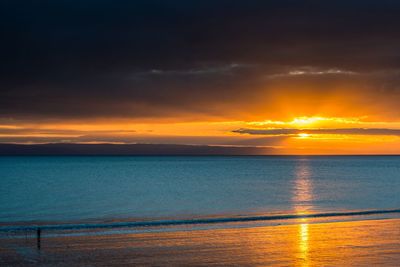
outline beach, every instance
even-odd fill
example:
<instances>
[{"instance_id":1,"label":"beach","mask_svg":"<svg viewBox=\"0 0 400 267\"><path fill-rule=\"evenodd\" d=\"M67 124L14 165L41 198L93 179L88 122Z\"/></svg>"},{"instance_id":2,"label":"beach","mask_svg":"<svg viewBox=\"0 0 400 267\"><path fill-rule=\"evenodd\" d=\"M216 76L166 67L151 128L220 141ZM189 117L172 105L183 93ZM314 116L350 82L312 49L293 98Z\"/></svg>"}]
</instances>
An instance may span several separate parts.
<instances>
[{"instance_id":1,"label":"beach","mask_svg":"<svg viewBox=\"0 0 400 267\"><path fill-rule=\"evenodd\" d=\"M400 218L393 217L371 218L364 216L345 221L323 222L316 222L312 219L304 219L286 224L255 225L251 224L224 224L219 227L198 229L191 226L175 229L154 229L150 231L143 230L136 232L102 232L59 235L43 233L40 251L37 247L35 235L25 237L15 238L11 235L0 242L0 265L5 266L158 266L319 266L396 266L400 260Z\"/></svg>"}]
</instances>

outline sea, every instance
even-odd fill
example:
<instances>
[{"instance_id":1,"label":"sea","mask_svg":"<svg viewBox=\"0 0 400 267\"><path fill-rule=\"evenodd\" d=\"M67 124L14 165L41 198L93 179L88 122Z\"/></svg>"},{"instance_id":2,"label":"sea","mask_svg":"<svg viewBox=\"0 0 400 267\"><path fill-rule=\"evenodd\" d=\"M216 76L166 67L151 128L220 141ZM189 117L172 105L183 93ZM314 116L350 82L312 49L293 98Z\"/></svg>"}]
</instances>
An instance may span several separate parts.
<instances>
[{"instance_id":1,"label":"sea","mask_svg":"<svg viewBox=\"0 0 400 267\"><path fill-rule=\"evenodd\" d=\"M339 214L343 212L386 211L400 209L400 156L394 156L51 156L2 156L0 160L0 223L5 224L41 222L61 222L139 220L151 221L202 218L258 218L256 216L268 216L306 214Z\"/></svg>"}]
</instances>

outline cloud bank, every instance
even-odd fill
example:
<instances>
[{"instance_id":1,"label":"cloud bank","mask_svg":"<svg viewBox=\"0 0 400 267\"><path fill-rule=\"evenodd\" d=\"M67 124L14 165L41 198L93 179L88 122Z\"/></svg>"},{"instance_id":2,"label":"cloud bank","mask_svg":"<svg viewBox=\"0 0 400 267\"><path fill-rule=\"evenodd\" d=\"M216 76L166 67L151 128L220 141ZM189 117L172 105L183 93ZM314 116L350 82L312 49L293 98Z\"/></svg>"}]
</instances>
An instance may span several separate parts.
<instances>
[{"instance_id":1,"label":"cloud bank","mask_svg":"<svg viewBox=\"0 0 400 267\"><path fill-rule=\"evenodd\" d=\"M353 128L331 129L251 129L241 128L243 129L234 130L233 133L256 135L269 135L273 136L278 135L290 136L304 133L311 134L320 134L343 135L381 135L400 136L400 129L371 128Z\"/></svg>"},{"instance_id":2,"label":"cloud bank","mask_svg":"<svg viewBox=\"0 0 400 267\"><path fill-rule=\"evenodd\" d=\"M27 1L18 0L0 2L1 41L0 46L0 120L47 120L93 118L131 118L135 119L162 118L194 119L223 117L249 119L302 115L351 113L355 115L371 115L396 119L400 118L398 106L400 99L400 36L400 2L387 0L373 1L340 0L334 1L255 0L243 1L228 0L162 1L89 1Z\"/></svg>"}]
</instances>

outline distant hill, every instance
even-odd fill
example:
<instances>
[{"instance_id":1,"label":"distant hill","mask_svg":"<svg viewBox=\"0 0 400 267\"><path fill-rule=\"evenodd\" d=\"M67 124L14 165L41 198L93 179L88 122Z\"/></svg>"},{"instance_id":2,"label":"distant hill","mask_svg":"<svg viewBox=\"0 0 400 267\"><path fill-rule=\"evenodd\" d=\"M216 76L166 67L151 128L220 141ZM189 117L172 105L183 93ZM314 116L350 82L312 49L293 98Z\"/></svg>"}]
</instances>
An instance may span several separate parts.
<instances>
[{"instance_id":1,"label":"distant hill","mask_svg":"<svg viewBox=\"0 0 400 267\"><path fill-rule=\"evenodd\" d=\"M274 148L254 147L213 146L197 145L185 145L163 144L78 144L70 143L66 144L62 143L54 143L50 144L0 144L0 155L84 155L259 155L272 154Z\"/></svg>"}]
</instances>

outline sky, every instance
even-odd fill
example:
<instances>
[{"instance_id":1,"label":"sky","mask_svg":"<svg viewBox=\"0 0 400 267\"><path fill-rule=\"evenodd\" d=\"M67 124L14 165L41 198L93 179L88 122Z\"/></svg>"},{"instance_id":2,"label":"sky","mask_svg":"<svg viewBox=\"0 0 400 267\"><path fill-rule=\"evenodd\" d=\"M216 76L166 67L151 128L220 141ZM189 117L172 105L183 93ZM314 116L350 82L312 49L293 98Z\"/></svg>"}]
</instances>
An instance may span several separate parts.
<instances>
[{"instance_id":1,"label":"sky","mask_svg":"<svg viewBox=\"0 0 400 267\"><path fill-rule=\"evenodd\" d=\"M0 2L0 125L0 143L35 144L51 143L176 144L224 146L265 148L266 154L400 154L400 2L395 0L357 1L248 0L244 1L228 0L158 1L84 0L35 1L5 0Z\"/></svg>"}]
</instances>

